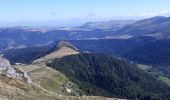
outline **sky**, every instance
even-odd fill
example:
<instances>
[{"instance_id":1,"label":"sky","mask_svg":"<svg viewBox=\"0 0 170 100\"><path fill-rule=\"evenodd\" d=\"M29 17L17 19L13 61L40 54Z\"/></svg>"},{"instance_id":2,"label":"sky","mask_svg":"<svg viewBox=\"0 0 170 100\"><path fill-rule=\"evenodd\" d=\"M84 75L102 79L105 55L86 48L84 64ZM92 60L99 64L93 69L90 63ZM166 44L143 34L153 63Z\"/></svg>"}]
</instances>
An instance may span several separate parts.
<instances>
[{"instance_id":1,"label":"sky","mask_svg":"<svg viewBox=\"0 0 170 100\"><path fill-rule=\"evenodd\" d=\"M120 19L134 19L150 17L155 16L169 16L170 14L170 0L0 0L0 22L21 22L42 21L54 21L52 20L61 21L66 21L85 20L99 20Z\"/></svg>"}]
</instances>

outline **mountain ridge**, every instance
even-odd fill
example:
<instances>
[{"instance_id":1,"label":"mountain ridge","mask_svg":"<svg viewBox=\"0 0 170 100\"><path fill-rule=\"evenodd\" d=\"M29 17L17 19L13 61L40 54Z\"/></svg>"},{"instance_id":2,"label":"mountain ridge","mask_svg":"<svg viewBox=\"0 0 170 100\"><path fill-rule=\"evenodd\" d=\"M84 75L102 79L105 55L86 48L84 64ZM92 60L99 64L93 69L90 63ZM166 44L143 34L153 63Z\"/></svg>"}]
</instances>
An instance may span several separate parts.
<instances>
[{"instance_id":1,"label":"mountain ridge","mask_svg":"<svg viewBox=\"0 0 170 100\"><path fill-rule=\"evenodd\" d=\"M45 56L41 58L34 61L33 62L32 64L26 65L15 65L16 67L23 68L28 74L29 72L30 78L31 76L32 81L39 85L40 87L44 88L47 92L51 92L58 95L63 95L57 99L61 100L63 99L76 100L89 100L87 99L94 100L100 100L111 99L120 100L117 98L111 98L95 96L84 96L83 94L76 85L69 80L66 76L57 70L51 68L47 66L46 67L46 63L48 63L55 58L61 58L65 56L74 55L79 53L66 45L62 45L62 47L54 50L53 52L49 53ZM59 41L58 45L60 43ZM124 99L119 99L122 100ZM44 60L41 60L42 59Z\"/></svg>"}]
</instances>

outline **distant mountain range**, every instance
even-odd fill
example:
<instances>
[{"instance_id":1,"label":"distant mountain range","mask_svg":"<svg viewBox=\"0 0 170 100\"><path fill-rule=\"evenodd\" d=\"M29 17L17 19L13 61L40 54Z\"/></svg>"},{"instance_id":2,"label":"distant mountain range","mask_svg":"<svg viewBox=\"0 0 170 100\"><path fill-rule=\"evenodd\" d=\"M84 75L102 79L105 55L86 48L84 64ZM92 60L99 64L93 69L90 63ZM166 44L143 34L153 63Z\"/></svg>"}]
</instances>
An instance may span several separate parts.
<instances>
[{"instance_id":1,"label":"distant mountain range","mask_svg":"<svg viewBox=\"0 0 170 100\"><path fill-rule=\"evenodd\" d=\"M77 47L83 50L88 51L95 52L100 50L101 52L110 51L105 53L111 54L115 56L125 56L129 59L131 59L134 61L138 61L135 56L135 52L140 51L141 51L142 55L147 54L144 50L145 49L152 49L147 46L149 45L153 45L153 43L155 48L152 52L154 56L156 53L160 53L163 56L162 52L163 53L161 49L156 49L157 48L169 48L169 44L165 45L166 42L159 42L162 41L169 41L170 31L169 26L170 28L170 18L168 17L164 17L158 16L156 17L155 17L138 21L130 20L114 20L106 22L91 22L76 28L61 28L37 28L21 27L5 28L1 28L0 31L0 52L2 53L6 53L11 50L15 51L20 50L27 48L35 48L43 46L48 46L56 43L57 41L62 40L70 40L75 41L74 43ZM159 62L155 61L147 60L148 65L149 64L153 64L150 62L155 62L156 65ZM139 57L140 61L138 62L142 62L146 63L146 59L144 60L140 59ZM130 56L130 55L134 55L129 58L126 53ZM165 49L164 51L168 52L169 49ZM82 40L80 41L76 41L77 40ZM168 53L164 53L165 55ZM97 41L92 41L95 40ZM134 59L131 58L133 57ZM169 61L168 59L167 62Z\"/></svg>"},{"instance_id":2,"label":"distant mountain range","mask_svg":"<svg viewBox=\"0 0 170 100\"><path fill-rule=\"evenodd\" d=\"M110 20L112 21L98 22L89 22L80 27L80 28L89 29L101 29L108 30L106 29L116 30L120 29L125 26L132 24L136 22L136 20Z\"/></svg>"},{"instance_id":3,"label":"distant mountain range","mask_svg":"<svg viewBox=\"0 0 170 100\"><path fill-rule=\"evenodd\" d=\"M126 34L134 36L142 36L140 35L148 36L152 36L159 39L162 38L169 38L169 34L170 30L169 31L170 23L170 19L169 17L165 17L157 16L158 17L154 17L152 18L146 19L139 21L138 21L135 23L127 26L116 32L117 35L124 35Z\"/></svg>"},{"instance_id":4,"label":"distant mountain range","mask_svg":"<svg viewBox=\"0 0 170 100\"><path fill-rule=\"evenodd\" d=\"M38 28L22 27L0 28L0 52L8 55L14 51L23 50L28 48L32 48L43 47L55 44L57 41L64 40L69 40L73 42L80 50L103 53L104 52L116 56L130 59L136 62L151 64L155 64L162 65L162 61L158 62L159 58L158 57L157 61L153 59L149 61L149 58L154 58L158 53L164 57L168 58L169 56L167 55L169 46L167 43L169 43L170 29L169 30L170 24L170 17L165 17L159 16L155 17L138 21L130 20L114 20L106 22L90 22L76 28L49 28ZM146 56L148 50L152 50L153 55L147 55L147 61ZM168 65L169 59L163 61L164 65ZM157 48L168 48L163 50ZM140 50L140 56L138 55ZM141 57L145 55L145 57Z\"/></svg>"}]
</instances>

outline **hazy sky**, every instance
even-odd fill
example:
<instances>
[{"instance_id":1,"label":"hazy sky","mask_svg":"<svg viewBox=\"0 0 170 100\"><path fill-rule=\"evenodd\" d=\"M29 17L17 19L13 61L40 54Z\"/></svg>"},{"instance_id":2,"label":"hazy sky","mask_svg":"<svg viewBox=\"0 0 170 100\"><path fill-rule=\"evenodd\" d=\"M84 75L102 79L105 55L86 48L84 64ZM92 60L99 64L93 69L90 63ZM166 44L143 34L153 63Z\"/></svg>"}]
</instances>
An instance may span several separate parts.
<instances>
[{"instance_id":1,"label":"hazy sky","mask_svg":"<svg viewBox=\"0 0 170 100\"><path fill-rule=\"evenodd\" d=\"M170 0L0 0L0 21L8 22L13 21L38 21L59 20L68 20L73 19L71 20L78 19L95 19L114 18L112 19L134 18L147 17L159 15L164 15L168 16L170 12Z\"/></svg>"}]
</instances>

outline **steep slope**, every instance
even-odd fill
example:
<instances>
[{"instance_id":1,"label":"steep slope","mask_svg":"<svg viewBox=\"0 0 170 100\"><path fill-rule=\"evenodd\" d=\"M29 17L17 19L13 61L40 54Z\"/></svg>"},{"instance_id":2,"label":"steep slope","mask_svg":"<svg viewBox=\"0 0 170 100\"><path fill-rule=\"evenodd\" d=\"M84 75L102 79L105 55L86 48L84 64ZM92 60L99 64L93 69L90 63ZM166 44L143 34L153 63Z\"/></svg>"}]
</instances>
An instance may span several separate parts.
<instances>
[{"instance_id":1,"label":"steep slope","mask_svg":"<svg viewBox=\"0 0 170 100\"><path fill-rule=\"evenodd\" d=\"M60 58L65 56L74 54L78 54L79 52L74 50L72 46L67 42L62 41L58 43L58 44L51 53L48 54L43 57L40 58L34 61L33 62L32 64L23 66L24 65L17 65L18 67L22 67L24 70L28 72L33 81L37 83L37 84L50 91L63 94L61 93L67 94L69 95L66 90L67 90L67 87L74 88L75 91L80 92L82 91L78 91L78 89L73 83L69 81L69 79L62 74L60 72L46 66L46 63L51 61L56 58ZM70 95L76 95L80 95L82 93L73 94L75 93L70 93Z\"/></svg>"},{"instance_id":2,"label":"steep slope","mask_svg":"<svg viewBox=\"0 0 170 100\"><path fill-rule=\"evenodd\" d=\"M14 97L18 100L22 99L27 100L31 100L30 99L34 100L38 98L41 100L43 98L52 100L54 99L59 100L63 100L67 99L72 100L102 100L109 99L114 100L114 98L110 98L100 97L101 96L115 97L122 98L129 98L138 99L136 98L145 99L167 99L170 91L169 87L155 79L155 78L140 70L134 65L132 65L124 61L118 60L111 57L106 56L98 54L82 54L71 44L67 42L61 41L53 50L53 52L49 53L45 56L36 60L31 64L27 65L21 64L14 65L13 67L17 69L22 69L27 72L30 77L32 81L32 85L29 85L24 81L13 80L6 78L1 77L0 83L2 86L0 89L2 89L3 93L0 93L4 99L4 95L8 100ZM46 64L48 63L53 68L49 68ZM90 95L88 96L81 96L83 95ZM7 95L10 97L6 97Z\"/></svg>"},{"instance_id":3,"label":"steep slope","mask_svg":"<svg viewBox=\"0 0 170 100\"><path fill-rule=\"evenodd\" d=\"M129 25L121 29L116 32L117 35L123 35L127 34L125 35L138 36L152 36L159 39L162 38L169 38L170 34L169 35L170 29L169 31L170 23L170 19L169 17L165 17L157 16L152 18L141 20L142 21L137 21L136 23Z\"/></svg>"},{"instance_id":4,"label":"steep slope","mask_svg":"<svg viewBox=\"0 0 170 100\"><path fill-rule=\"evenodd\" d=\"M145 99L143 100L150 99L168 99L169 97L170 87L169 87L162 83L152 76L143 71L139 69L134 65L128 63L114 58L98 54L93 54L89 53L91 54L80 54L68 56L62 58L56 59L51 63L47 65L58 70L64 74L71 80L75 83L84 91L86 95L99 95L103 96L116 97L134 99Z\"/></svg>"},{"instance_id":5,"label":"steep slope","mask_svg":"<svg viewBox=\"0 0 170 100\"><path fill-rule=\"evenodd\" d=\"M5 100L35 100L37 97L37 99L48 98L58 99L60 98L55 95L50 93L44 89L38 86L32 82L32 81L25 71L20 68L16 67L10 65L10 63L7 59L3 58L0 58L0 99Z\"/></svg>"},{"instance_id":6,"label":"steep slope","mask_svg":"<svg viewBox=\"0 0 170 100\"><path fill-rule=\"evenodd\" d=\"M80 96L85 94L84 93L79 87L69 80L65 75L58 71L52 68L46 66L46 63L51 61L56 58L61 58L65 56L77 54L80 52L74 50L70 43L62 41L63 42L59 42L59 45L56 46L56 50L39 59L35 60L32 64L28 65L18 64L20 65L15 65L15 67L24 69L30 76L32 80L36 84L48 93L49 97L46 97L46 95L42 96L43 99L43 97L49 100L87 100L105 100L109 99L114 100L120 100L115 98L110 98L95 96ZM55 96L52 95L54 94ZM71 49L70 47L71 45ZM34 98L36 98L35 96Z\"/></svg>"}]
</instances>

